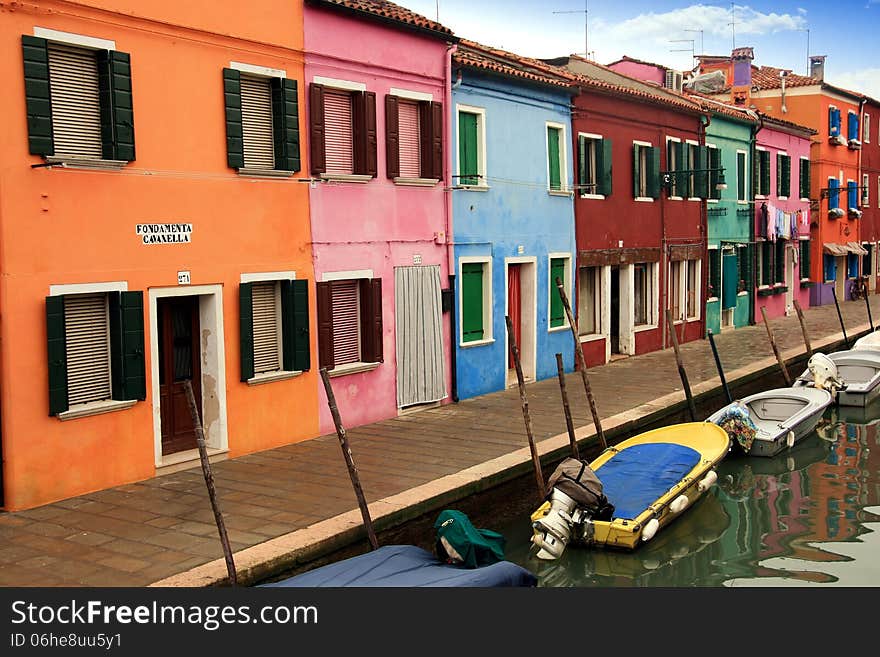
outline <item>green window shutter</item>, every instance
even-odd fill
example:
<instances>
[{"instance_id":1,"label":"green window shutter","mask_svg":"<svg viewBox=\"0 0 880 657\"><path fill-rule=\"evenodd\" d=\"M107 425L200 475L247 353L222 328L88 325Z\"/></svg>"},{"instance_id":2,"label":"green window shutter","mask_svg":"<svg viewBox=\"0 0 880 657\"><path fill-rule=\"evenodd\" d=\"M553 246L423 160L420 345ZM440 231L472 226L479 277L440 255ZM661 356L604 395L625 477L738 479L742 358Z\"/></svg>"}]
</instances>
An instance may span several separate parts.
<instances>
[{"instance_id":1,"label":"green window shutter","mask_svg":"<svg viewBox=\"0 0 880 657\"><path fill-rule=\"evenodd\" d=\"M308 371L310 367L309 305L308 300L308 282L304 280L283 280L281 284L283 368L286 371Z\"/></svg>"},{"instance_id":2,"label":"green window shutter","mask_svg":"<svg viewBox=\"0 0 880 657\"><path fill-rule=\"evenodd\" d=\"M244 168L243 139L243 126L241 102L240 77L239 70L223 68L223 77L225 113L227 148L227 163L230 168Z\"/></svg>"},{"instance_id":3,"label":"green window shutter","mask_svg":"<svg viewBox=\"0 0 880 657\"><path fill-rule=\"evenodd\" d=\"M781 154L777 154L777 173L776 182L777 180L776 195L779 196L786 196L783 192L784 188L783 173L783 160L784 156Z\"/></svg>"},{"instance_id":4,"label":"green window shutter","mask_svg":"<svg viewBox=\"0 0 880 657\"><path fill-rule=\"evenodd\" d=\"M578 161L577 180L578 190L580 194L593 193L597 193L593 189L584 187L589 182L587 179L587 169L586 165L587 151L586 145L588 139L582 135L578 135Z\"/></svg>"},{"instance_id":5,"label":"green window shutter","mask_svg":"<svg viewBox=\"0 0 880 657\"><path fill-rule=\"evenodd\" d=\"M241 283L239 289L240 313L240 361L241 365L240 380L245 382L254 376L254 351L253 328L253 306L252 283Z\"/></svg>"},{"instance_id":6,"label":"green window shutter","mask_svg":"<svg viewBox=\"0 0 880 657\"><path fill-rule=\"evenodd\" d=\"M640 197L640 153L641 146L634 144L632 153L633 153L632 183L633 187L633 194L634 198Z\"/></svg>"},{"instance_id":7,"label":"green window shutter","mask_svg":"<svg viewBox=\"0 0 880 657\"><path fill-rule=\"evenodd\" d=\"M470 342L483 339L484 334L483 319L483 263L463 263L461 288L462 302L462 342Z\"/></svg>"},{"instance_id":8,"label":"green window shutter","mask_svg":"<svg viewBox=\"0 0 880 657\"><path fill-rule=\"evenodd\" d=\"M778 240L775 244L775 281L773 282L780 283L784 282L785 256L785 248L786 242L783 240Z\"/></svg>"},{"instance_id":9,"label":"green window shutter","mask_svg":"<svg viewBox=\"0 0 880 657\"><path fill-rule=\"evenodd\" d=\"M111 341L111 367L113 400L146 400L146 385L144 343L144 326L143 295L142 291L111 292L109 298Z\"/></svg>"},{"instance_id":10,"label":"green window shutter","mask_svg":"<svg viewBox=\"0 0 880 657\"><path fill-rule=\"evenodd\" d=\"M64 309L64 296L47 296L46 301L46 318L47 342L49 415L54 416L69 409L68 397L67 376L66 340Z\"/></svg>"},{"instance_id":11,"label":"green window shutter","mask_svg":"<svg viewBox=\"0 0 880 657\"><path fill-rule=\"evenodd\" d=\"M100 50L97 55L102 145L102 158L116 160L133 161L135 157L132 88L130 55L125 52Z\"/></svg>"},{"instance_id":12,"label":"green window shutter","mask_svg":"<svg viewBox=\"0 0 880 657\"><path fill-rule=\"evenodd\" d=\"M760 185L761 155L761 151L755 150L752 162L752 196L761 194L762 192Z\"/></svg>"},{"instance_id":13,"label":"green window shutter","mask_svg":"<svg viewBox=\"0 0 880 657\"><path fill-rule=\"evenodd\" d=\"M561 190L560 154L560 129L552 127L547 127L548 158L549 160L549 186L551 190Z\"/></svg>"},{"instance_id":14,"label":"green window shutter","mask_svg":"<svg viewBox=\"0 0 880 657\"><path fill-rule=\"evenodd\" d=\"M550 296L550 327L553 328L563 326L565 322L565 312L556 282L557 277L565 283L565 259L561 258L552 258L550 264L549 292Z\"/></svg>"},{"instance_id":15,"label":"green window shutter","mask_svg":"<svg viewBox=\"0 0 880 657\"><path fill-rule=\"evenodd\" d=\"M477 115L472 113L459 112L459 185L476 185L481 182L475 175L479 173L478 166L477 137Z\"/></svg>"},{"instance_id":16,"label":"green window shutter","mask_svg":"<svg viewBox=\"0 0 880 657\"><path fill-rule=\"evenodd\" d=\"M745 153L736 153L737 161L737 167L736 171L737 181L737 200L746 200L746 158Z\"/></svg>"},{"instance_id":17,"label":"green window shutter","mask_svg":"<svg viewBox=\"0 0 880 657\"><path fill-rule=\"evenodd\" d=\"M595 144L596 150L596 167L598 179L597 193L606 196L612 195L612 143L610 139L602 139Z\"/></svg>"},{"instance_id":18,"label":"green window shutter","mask_svg":"<svg viewBox=\"0 0 880 657\"><path fill-rule=\"evenodd\" d=\"M772 252L772 243L765 241L761 243L761 254L762 258L761 267L761 285L770 285L772 282L771 278Z\"/></svg>"},{"instance_id":19,"label":"green window shutter","mask_svg":"<svg viewBox=\"0 0 880 657\"><path fill-rule=\"evenodd\" d=\"M770 192L770 155L768 151L760 151L761 164L760 181L761 193L767 196Z\"/></svg>"},{"instance_id":20,"label":"green window shutter","mask_svg":"<svg viewBox=\"0 0 880 657\"><path fill-rule=\"evenodd\" d=\"M657 147L647 148L646 165L647 163L647 185L647 196L655 199L659 198L660 192L660 149Z\"/></svg>"},{"instance_id":21,"label":"green window shutter","mask_svg":"<svg viewBox=\"0 0 880 657\"><path fill-rule=\"evenodd\" d=\"M800 240L800 264L799 269L801 278L810 278L810 244L809 240Z\"/></svg>"},{"instance_id":22,"label":"green window shutter","mask_svg":"<svg viewBox=\"0 0 880 657\"><path fill-rule=\"evenodd\" d=\"M721 198L722 191L716 188L720 179L721 173L720 169L722 160L721 149L713 148L708 150L709 157L708 160L708 167L714 171L710 171L708 179L709 183L708 198L717 199Z\"/></svg>"},{"instance_id":23,"label":"green window shutter","mask_svg":"<svg viewBox=\"0 0 880 657\"><path fill-rule=\"evenodd\" d=\"M709 284L711 288L707 296L710 297L718 297L720 293L721 274L720 265L720 249L711 249L708 251L709 259Z\"/></svg>"},{"instance_id":24,"label":"green window shutter","mask_svg":"<svg viewBox=\"0 0 880 657\"><path fill-rule=\"evenodd\" d=\"M22 46L24 70L24 79L29 149L29 154L46 156L54 154L54 147L47 43L45 39L22 34Z\"/></svg>"},{"instance_id":25,"label":"green window shutter","mask_svg":"<svg viewBox=\"0 0 880 657\"><path fill-rule=\"evenodd\" d=\"M786 155L783 160L783 186L784 196L791 196L791 157Z\"/></svg>"},{"instance_id":26,"label":"green window shutter","mask_svg":"<svg viewBox=\"0 0 880 657\"><path fill-rule=\"evenodd\" d=\"M687 174L684 173L688 168L685 156L685 144L679 141L673 143L675 154L675 171L674 175L675 187L675 196L681 197L686 196Z\"/></svg>"},{"instance_id":27,"label":"green window shutter","mask_svg":"<svg viewBox=\"0 0 880 657\"><path fill-rule=\"evenodd\" d=\"M696 170L694 174L694 197L706 198L710 197L707 193L709 176L707 175L708 149L706 146L696 146L695 151L696 157L693 168Z\"/></svg>"},{"instance_id":28,"label":"green window shutter","mask_svg":"<svg viewBox=\"0 0 880 657\"><path fill-rule=\"evenodd\" d=\"M286 78L272 78L270 82L272 97L275 162L275 169L285 171L297 172L301 170L300 141L298 118L298 94L297 81Z\"/></svg>"}]
</instances>

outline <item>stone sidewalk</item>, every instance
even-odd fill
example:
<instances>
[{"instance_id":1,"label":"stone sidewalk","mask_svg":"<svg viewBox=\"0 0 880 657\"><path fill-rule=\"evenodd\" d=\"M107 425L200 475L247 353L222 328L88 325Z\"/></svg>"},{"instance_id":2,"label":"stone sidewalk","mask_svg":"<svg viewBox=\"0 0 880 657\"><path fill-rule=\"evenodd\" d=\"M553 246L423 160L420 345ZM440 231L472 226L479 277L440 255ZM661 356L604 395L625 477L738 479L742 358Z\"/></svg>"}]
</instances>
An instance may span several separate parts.
<instances>
[{"instance_id":1,"label":"stone sidewalk","mask_svg":"<svg viewBox=\"0 0 880 657\"><path fill-rule=\"evenodd\" d=\"M207 585L219 583L225 575L223 556L201 469L195 468L52 503L26 511L0 514L0 586L88 586ZM532 470L518 392L515 388L351 429L346 432L377 532L432 510L474 491ZM224 461L213 466L217 491L240 577L246 581L364 538L360 513L335 433L300 443ZM685 402L673 349L619 360L587 371L605 432ZM728 384L778 367L763 324L714 336ZM556 378L527 385L533 436L544 459L562 453L569 442ZM718 394L720 383L708 339L680 346L692 394ZM843 336L834 304L804 310L813 350L837 348ZM579 372L568 374L566 380L578 440L585 444L596 437ZM786 361L803 357L805 347L797 315L771 320L770 326ZM842 303L841 309L850 342L870 329L864 301ZM871 317L880 318L880 295L871 301Z\"/></svg>"}]
</instances>

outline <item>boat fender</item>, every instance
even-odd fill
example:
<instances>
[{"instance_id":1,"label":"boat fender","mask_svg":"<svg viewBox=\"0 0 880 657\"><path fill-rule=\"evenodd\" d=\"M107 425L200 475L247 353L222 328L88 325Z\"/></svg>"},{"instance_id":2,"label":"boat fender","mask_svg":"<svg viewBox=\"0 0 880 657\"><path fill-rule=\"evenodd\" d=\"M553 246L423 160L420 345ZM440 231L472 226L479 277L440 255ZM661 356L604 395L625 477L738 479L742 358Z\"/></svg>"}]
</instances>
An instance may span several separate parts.
<instances>
[{"instance_id":1,"label":"boat fender","mask_svg":"<svg viewBox=\"0 0 880 657\"><path fill-rule=\"evenodd\" d=\"M658 518L653 518L647 522L642 532L641 536L641 540L644 542L651 540L659 529L660 524Z\"/></svg>"},{"instance_id":2,"label":"boat fender","mask_svg":"<svg viewBox=\"0 0 880 657\"><path fill-rule=\"evenodd\" d=\"M710 470L700 481L698 484L698 489L700 492L704 492L716 483L718 477L714 470Z\"/></svg>"},{"instance_id":3,"label":"boat fender","mask_svg":"<svg viewBox=\"0 0 880 657\"><path fill-rule=\"evenodd\" d=\"M790 448L794 445L795 439L795 435L793 431L789 431L787 435L786 442L787 446Z\"/></svg>"},{"instance_id":4,"label":"boat fender","mask_svg":"<svg viewBox=\"0 0 880 657\"><path fill-rule=\"evenodd\" d=\"M689 503L689 498L685 495L681 495L671 502L669 509L673 513L680 513L687 507Z\"/></svg>"}]
</instances>

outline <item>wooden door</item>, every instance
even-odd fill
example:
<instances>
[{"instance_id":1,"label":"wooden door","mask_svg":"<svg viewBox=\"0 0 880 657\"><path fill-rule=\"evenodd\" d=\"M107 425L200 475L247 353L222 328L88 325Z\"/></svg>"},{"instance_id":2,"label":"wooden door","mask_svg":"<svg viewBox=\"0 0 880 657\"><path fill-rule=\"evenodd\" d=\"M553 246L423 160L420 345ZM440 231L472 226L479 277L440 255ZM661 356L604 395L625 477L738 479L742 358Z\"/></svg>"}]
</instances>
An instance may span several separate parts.
<instances>
[{"instance_id":1,"label":"wooden door","mask_svg":"<svg viewBox=\"0 0 880 657\"><path fill-rule=\"evenodd\" d=\"M616 266L611 266L610 317L610 325L611 353L615 354L620 353L620 268Z\"/></svg>"},{"instance_id":2,"label":"wooden door","mask_svg":"<svg viewBox=\"0 0 880 657\"><path fill-rule=\"evenodd\" d=\"M162 431L162 454L166 455L197 448L197 435L192 419L184 384L187 379L191 382L200 417L202 413L201 401L198 297L160 298L157 303L158 319L159 370L160 388L160 408Z\"/></svg>"},{"instance_id":3,"label":"wooden door","mask_svg":"<svg viewBox=\"0 0 880 657\"><path fill-rule=\"evenodd\" d=\"M514 338L521 357L522 357L522 318L521 285L521 266L518 264L510 264L508 268L508 314L511 320ZM508 348L508 368L513 369L515 366L511 348Z\"/></svg>"}]
</instances>

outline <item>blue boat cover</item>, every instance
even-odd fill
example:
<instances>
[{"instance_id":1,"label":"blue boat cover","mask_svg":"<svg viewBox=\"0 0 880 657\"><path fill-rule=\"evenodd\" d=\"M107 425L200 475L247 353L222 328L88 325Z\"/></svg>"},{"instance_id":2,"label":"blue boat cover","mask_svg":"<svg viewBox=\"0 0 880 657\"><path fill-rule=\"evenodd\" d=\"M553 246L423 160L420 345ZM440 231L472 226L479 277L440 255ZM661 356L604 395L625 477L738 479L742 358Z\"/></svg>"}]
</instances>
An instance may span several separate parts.
<instances>
[{"instance_id":1,"label":"blue boat cover","mask_svg":"<svg viewBox=\"0 0 880 657\"><path fill-rule=\"evenodd\" d=\"M525 568L508 561L500 561L487 566L468 568L443 563L429 551L413 545L388 545L369 552L306 572L281 581L261 585L267 587L531 587L537 586L537 577Z\"/></svg>"},{"instance_id":2,"label":"blue boat cover","mask_svg":"<svg viewBox=\"0 0 880 657\"><path fill-rule=\"evenodd\" d=\"M672 443L647 443L630 446L622 450L595 470L603 485L603 492L615 508L614 518L634 519L684 477L700 460L699 452L689 447Z\"/></svg>"}]
</instances>

